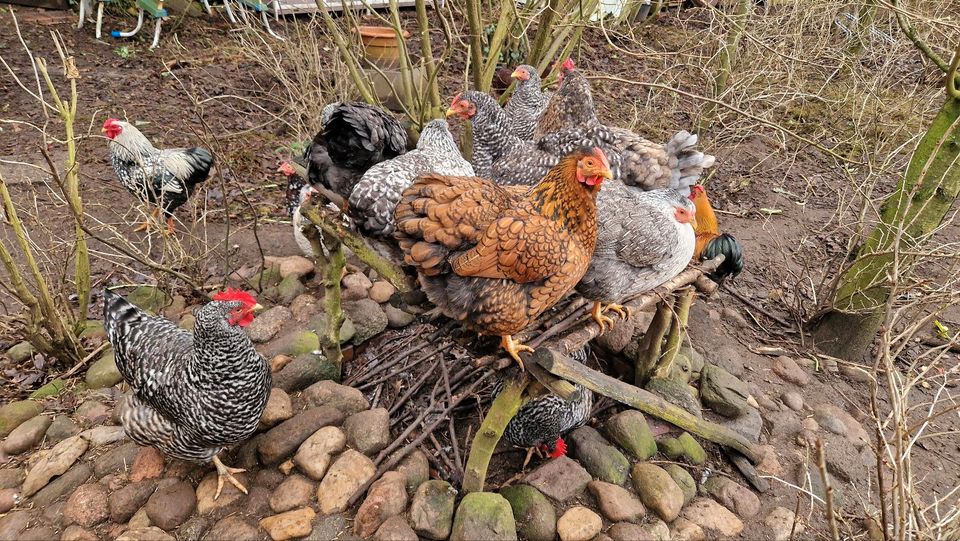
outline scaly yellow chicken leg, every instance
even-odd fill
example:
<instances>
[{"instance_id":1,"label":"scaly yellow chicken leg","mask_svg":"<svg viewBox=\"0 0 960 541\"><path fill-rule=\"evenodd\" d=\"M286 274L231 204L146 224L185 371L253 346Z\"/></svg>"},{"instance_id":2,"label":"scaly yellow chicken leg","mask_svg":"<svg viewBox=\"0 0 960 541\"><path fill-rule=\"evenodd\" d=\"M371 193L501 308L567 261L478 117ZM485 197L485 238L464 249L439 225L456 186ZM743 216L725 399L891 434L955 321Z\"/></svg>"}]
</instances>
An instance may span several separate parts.
<instances>
[{"instance_id":1,"label":"scaly yellow chicken leg","mask_svg":"<svg viewBox=\"0 0 960 541\"><path fill-rule=\"evenodd\" d=\"M154 221L158 218L159 214L159 208L154 208L151 212L150 218L139 224L134 230L134 232L140 232L145 231L149 229L154 226Z\"/></svg>"},{"instance_id":2,"label":"scaly yellow chicken leg","mask_svg":"<svg viewBox=\"0 0 960 541\"><path fill-rule=\"evenodd\" d=\"M524 364L519 355L519 352L524 351L533 352L534 349L525 345L514 341L511 335L505 335L501 337L501 346L519 365L521 370L525 370Z\"/></svg>"},{"instance_id":3,"label":"scaly yellow chicken leg","mask_svg":"<svg viewBox=\"0 0 960 541\"><path fill-rule=\"evenodd\" d=\"M612 326L614 322L612 318L602 315L606 311L611 311L616 312L624 321L630 317L630 308L617 304L609 304L605 306L599 302L595 302L590 315L599 326L601 335L605 332L608 326Z\"/></svg>"},{"instance_id":4,"label":"scaly yellow chicken leg","mask_svg":"<svg viewBox=\"0 0 960 541\"><path fill-rule=\"evenodd\" d=\"M218 473L217 488L214 498L214 501L218 499L221 493L224 483L224 478L244 494L248 494L248 490L231 474L245 472L245 469L228 467L221 462L218 456L214 456L212 461L216 468Z\"/></svg>"}]
</instances>

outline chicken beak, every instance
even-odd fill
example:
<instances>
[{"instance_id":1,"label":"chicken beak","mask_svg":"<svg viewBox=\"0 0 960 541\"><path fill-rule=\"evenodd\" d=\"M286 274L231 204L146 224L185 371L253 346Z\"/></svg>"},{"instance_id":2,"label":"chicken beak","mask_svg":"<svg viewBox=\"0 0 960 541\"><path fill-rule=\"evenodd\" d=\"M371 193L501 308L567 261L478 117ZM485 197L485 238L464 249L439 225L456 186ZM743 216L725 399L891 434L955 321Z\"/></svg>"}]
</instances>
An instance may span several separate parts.
<instances>
[{"instance_id":1,"label":"chicken beak","mask_svg":"<svg viewBox=\"0 0 960 541\"><path fill-rule=\"evenodd\" d=\"M693 228L695 231L698 227L698 224L696 216L695 215L691 217L690 224Z\"/></svg>"},{"instance_id":2,"label":"chicken beak","mask_svg":"<svg viewBox=\"0 0 960 541\"><path fill-rule=\"evenodd\" d=\"M454 108L450 107L452 108L448 108L445 114L445 118L449 118L456 115L458 113L457 112Z\"/></svg>"},{"instance_id":3,"label":"chicken beak","mask_svg":"<svg viewBox=\"0 0 960 541\"><path fill-rule=\"evenodd\" d=\"M258 303L251 307L250 312L256 314L258 314L263 311L264 307L260 304Z\"/></svg>"},{"instance_id":4,"label":"chicken beak","mask_svg":"<svg viewBox=\"0 0 960 541\"><path fill-rule=\"evenodd\" d=\"M521 74L519 69L513 71L510 77L513 79L521 80Z\"/></svg>"},{"instance_id":5,"label":"chicken beak","mask_svg":"<svg viewBox=\"0 0 960 541\"><path fill-rule=\"evenodd\" d=\"M608 180L613 178L613 174L612 170L608 167L603 167L600 172L600 176Z\"/></svg>"}]
</instances>

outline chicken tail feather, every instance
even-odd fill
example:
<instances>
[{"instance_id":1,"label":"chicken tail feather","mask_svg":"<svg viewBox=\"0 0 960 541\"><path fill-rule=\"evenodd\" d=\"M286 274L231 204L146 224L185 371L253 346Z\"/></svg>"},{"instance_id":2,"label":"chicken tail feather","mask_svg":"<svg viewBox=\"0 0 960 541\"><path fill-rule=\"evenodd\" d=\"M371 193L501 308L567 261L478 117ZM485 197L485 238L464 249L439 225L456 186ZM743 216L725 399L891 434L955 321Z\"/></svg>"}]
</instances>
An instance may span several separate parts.
<instances>
[{"instance_id":1,"label":"chicken tail feather","mask_svg":"<svg viewBox=\"0 0 960 541\"><path fill-rule=\"evenodd\" d=\"M720 254L724 255L724 260L716 270L708 275L711 279L719 284L729 277L734 277L742 271L744 266L743 251L739 242L734 236L724 233L712 239L705 246L701 254L701 260L707 260L712 259Z\"/></svg>"},{"instance_id":2,"label":"chicken tail feather","mask_svg":"<svg viewBox=\"0 0 960 541\"><path fill-rule=\"evenodd\" d=\"M685 131L681 131L674 135L669 142L663 146L667 154L672 178L670 187L685 190L697 183L705 170L713 166L715 162L715 156L705 154L697 149L698 136Z\"/></svg>"}]
</instances>

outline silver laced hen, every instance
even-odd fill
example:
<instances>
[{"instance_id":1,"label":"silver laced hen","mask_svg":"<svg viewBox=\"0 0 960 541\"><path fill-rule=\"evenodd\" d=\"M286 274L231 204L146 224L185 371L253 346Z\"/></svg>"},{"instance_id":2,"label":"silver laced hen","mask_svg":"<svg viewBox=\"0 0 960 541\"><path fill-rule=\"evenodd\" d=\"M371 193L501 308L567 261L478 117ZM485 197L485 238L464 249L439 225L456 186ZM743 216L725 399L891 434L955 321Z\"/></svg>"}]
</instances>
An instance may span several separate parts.
<instances>
[{"instance_id":1,"label":"silver laced hen","mask_svg":"<svg viewBox=\"0 0 960 541\"><path fill-rule=\"evenodd\" d=\"M213 462L218 472L217 498L226 479L246 494L246 488L230 474L244 470L226 467L217 456L225 447L244 441L255 432L267 401L272 381L268 364L254 349L243 328L253 320L253 311L259 307L249 293L227 289L195 313L196 323L192 334L163 318L151 316L112 291L104 291L104 326L109 340L114 349L117 368L132 390L121 411L121 421L128 435L140 445L153 446L169 456L198 463Z\"/></svg>"},{"instance_id":2,"label":"silver laced hen","mask_svg":"<svg viewBox=\"0 0 960 541\"><path fill-rule=\"evenodd\" d=\"M512 445L531 449L524 462L524 468L534 448L553 458L566 454L567 447L562 435L586 423L590 418L593 402L593 395L590 390L576 383L575 388L580 392L579 399L571 402L549 393L534 397L521 406L514 418L508 424L503 435L504 440ZM581 363L586 363L588 351L585 347L570 354L571 357ZM502 380L494 387L494 397L502 390Z\"/></svg>"},{"instance_id":3,"label":"silver laced hen","mask_svg":"<svg viewBox=\"0 0 960 541\"><path fill-rule=\"evenodd\" d=\"M395 228L393 215L402 193L407 188L421 175L431 173L449 176L474 176L474 169L462 156L445 120L435 119L426 124L419 138L416 149L392 159L376 164L365 173L350 194L348 211L360 229L369 234L383 236L390 236Z\"/></svg>"},{"instance_id":4,"label":"silver laced hen","mask_svg":"<svg viewBox=\"0 0 960 541\"><path fill-rule=\"evenodd\" d=\"M602 217L596 249L587 272L576 287L577 292L594 303L592 316L603 332L613 321L602 313L606 310L617 311L623 318L628 315L618 303L628 298L656 288L681 272L689 263L694 253L696 239L693 226L696 210L693 202L680 191L669 189L645 191L612 180L597 196L598 215Z\"/></svg>"},{"instance_id":5,"label":"silver laced hen","mask_svg":"<svg viewBox=\"0 0 960 541\"><path fill-rule=\"evenodd\" d=\"M517 81L512 95L504 108L510 132L524 141L531 141L540 116L546 107L552 93L542 91L540 74L532 65L519 65L510 76Z\"/></svg>"}]
</instances>

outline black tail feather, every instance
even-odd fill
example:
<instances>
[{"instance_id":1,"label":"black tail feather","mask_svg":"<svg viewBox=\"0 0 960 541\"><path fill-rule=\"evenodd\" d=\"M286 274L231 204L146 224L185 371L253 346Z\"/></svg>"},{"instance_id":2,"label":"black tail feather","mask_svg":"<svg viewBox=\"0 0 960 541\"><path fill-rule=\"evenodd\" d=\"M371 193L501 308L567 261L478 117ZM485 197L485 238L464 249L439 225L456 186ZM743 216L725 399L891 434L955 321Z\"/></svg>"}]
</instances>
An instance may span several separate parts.
<instances>
[{"instance_id":1,"label":"black tail feather","mask_svg":"<svg viewBox=\"0 0 960 541\"><path fill-rule=\"evenodd\" d=\"M724 233L711 240L704 248L701 254L701 260L707 260L712 259L720 254L724 254L724 260L716 270L708 275L709 278L721 285L725 278L737 276L743 269L744 264L742 247L735 237L729 234Z\"/></svg>"}]
</instances>

